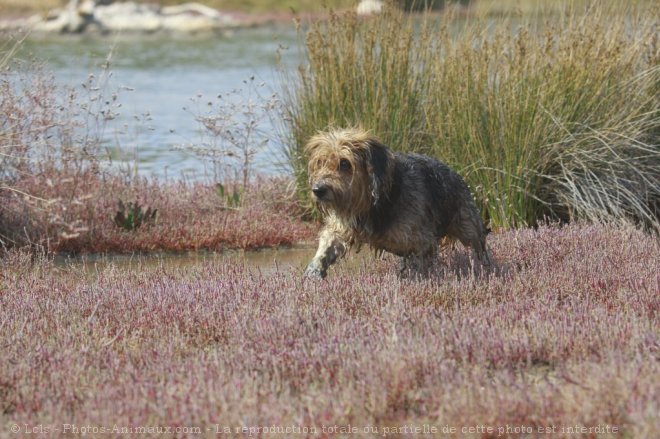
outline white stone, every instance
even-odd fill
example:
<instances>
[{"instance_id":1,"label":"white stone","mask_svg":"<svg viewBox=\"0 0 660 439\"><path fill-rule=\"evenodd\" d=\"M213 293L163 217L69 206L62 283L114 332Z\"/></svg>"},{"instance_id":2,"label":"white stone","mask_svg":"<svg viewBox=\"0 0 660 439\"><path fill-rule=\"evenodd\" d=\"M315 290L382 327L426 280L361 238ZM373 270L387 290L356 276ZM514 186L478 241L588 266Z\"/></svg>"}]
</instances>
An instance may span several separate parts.
<instances>
[{"instance_id":1,"label":"white stone","mask_svg":"<svg viewBox=\"0 0 660 439\"><path fill-rule=\"evenodd\" d=\"M162 18L162 26L163 30L186 33L194 33L211 31L218 28L218 21L204 16L197 16L185 14L180 14L178 15L167 15Z\"/></svg>"},{"instance_id":2,"label":"white stone","mask_svg":"<svg viewBox=\"0 0 660 439\"><path fill-rule=\"evenodd\" d=\"M131 2L115 3L107 5L98 5L94 10L94 19L98 22L102 29L112 31L136 31L153 32L159 30L162 25L162 17L158 14L156 9L144 5Z\"/></svg>"},{"instance_id":3,"label":"white stone","mask_svg":"<svg viewBox=\"0 0 660 439\"><path fill-rule=\"evenodd\" d=\"M217 10L199 3L186 3L181 5L167 6L163 7L160 12L164 15L192 14L199 15L211 18L220 18L221 16L220 12Z\"/></svg>"},{"instance_id":4,"label":"white stone","mask_svg":"<svg viewBox=\"0 0 660 439\"><path fill-rule=\"evenodd\" d=\"M384 6L383 1L379 0L361 0L357 7L357 15L368 15L377 14L381 12Z\"/></svg>"},{"instance_id":5,"label":"white stone","mask_svg":"<svg viewBox=\"0 0 660 439\"><path fill-rule=\"evenodd\" d=\"M39 32L77 32L92 31L115 32L119 31L136 32L155 32L161 30L173 32L192 33L227 29L241 26L243 23L230 15L198 3L189 3L161 8L156 5L137 3L133 1L119 2L112 0L70 0L65 8L51 11L45 19L33 20L30 24L32 29ZM0 29L12 27L16 28L24 24L24 20L17 20L4 22L0 19Z\"/></svg>"},{"instance_id":6,"label":"white stone","mask_svg":"<svg viewBox=\"0 0 660 439\"><path fill-rule=\"evenodd\" d=\"M82 15L92 15L96 6L96 2L93 0L83 0L79 7L78 8L78 12Z\"/></svg>"},{"instance_id":7,"label":"white stone","mask_svg":"<svg viewBox=\"0 0 660 439\"><path fill-rule=\"evenodd\" d=\"M59 14L53 17L49 17L46 19L34 24L32 30L39 32L63 32L68 26L68 14L63 11L60 11Z\"/></svg>"}]
</instances>

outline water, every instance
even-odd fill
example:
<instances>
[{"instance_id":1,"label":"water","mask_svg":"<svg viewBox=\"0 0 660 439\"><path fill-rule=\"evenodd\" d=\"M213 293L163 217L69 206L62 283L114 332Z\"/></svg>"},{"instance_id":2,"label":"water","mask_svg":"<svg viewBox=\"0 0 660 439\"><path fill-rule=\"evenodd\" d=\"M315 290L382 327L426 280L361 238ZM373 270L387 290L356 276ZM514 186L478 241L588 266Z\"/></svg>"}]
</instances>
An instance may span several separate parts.
<instances>
[{"instance_id":1,"label":"water","mask_svg":"<svg viewBox=\"0 0 660 439\"><path fill-rule=\"evenodd\" d=\"M209 265L227 264L239 266L249 271L263 275L271 275L277 273L296 273L301 276L306 266L310 262L316 251L316 245L309 244L290 248L266 249L254 251L231 250L221 253L203 251L175 253L117 254L89 254L77 256L58 255L55 259L56 266L76 271L87 276L94 277L105 270L114 268L130 271L134 270L141 271L163 267L169 270L188 270ZM393 260L393 256L389 255L374 256L372 251L362 251L358 253L351 252L339 261L329 270L329 276L336 276L338 272L346 272L355 274L362 270L369 272L374 270L373 265L379 260Z\"/></svg>"},{"instance_id":2,"label":"water","mask_svg":"<svg viewBox=\"0 0 660 439\"><path fill-rule=\"evenodd\" d=\"M238 89L243 91L232 96L245 96L250 88L243 82L254 76L252 91L265 99L280 89L277 56L278 49L283 47L281 65L288 70L300 62L294 25L280 25L239 30L229 35L215 35L175 37L166 35L94 36L51 36L30 38L23 44L18 55L22 59L34 59L45 63L46 70L51 71L59 84L80 88L90 74L101 75L108 55L112 53L109 70L111 74L106 90L119 92L120 114L105 131L105 144L116 162L137 164L140 175L173 178L183 176L201 178L212 173L209 160L197 157L185 145L200 145L204 139L200 125L191 112L205 112L204 104ZM262 175L282 172L278 135L272 121L277 115L271 112L259 120L259 130L270 141L255 158L255 164Z\"/></svg>"},{"instance_id":3,"label":"water","mask_svg":"<svg viewBox=\"0 0 660 439\"><path fill-rule=\"evenodd\" d=\"M57 266L72 269L93 277L104 270L114 267L127 270L142 270L163 267L169 269L187 269L206 264L229 264L242 266L249 270L266 275L281 272L303 272L304 268L314 254L314 247L294 247L282 249L265 249L257 251L229 251L224 253L204 252L206 251L183 253L161 253L130 255L85 255L77 257L58 256L55 261Z\"/></svg>"}]
</instances>

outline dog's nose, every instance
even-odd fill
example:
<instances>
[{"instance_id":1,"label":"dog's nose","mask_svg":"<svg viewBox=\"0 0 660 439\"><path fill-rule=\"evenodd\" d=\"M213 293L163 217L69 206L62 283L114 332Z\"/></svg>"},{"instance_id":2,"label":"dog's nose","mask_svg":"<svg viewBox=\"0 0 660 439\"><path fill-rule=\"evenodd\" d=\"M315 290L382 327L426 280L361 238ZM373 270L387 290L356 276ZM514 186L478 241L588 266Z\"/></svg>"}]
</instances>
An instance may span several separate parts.
<instances>
[{"instance_id":1,"label":"dog's nose","mask_svg":"<svg viewBox=\"0 0 660 439\"><path fill-rule=\"evenodd\" d=\"M312 187L312 191L316 197L320 199L324 197L328 192L328 187L325 185L320 184L316 184Z\"/></svg>"}]
</instances>

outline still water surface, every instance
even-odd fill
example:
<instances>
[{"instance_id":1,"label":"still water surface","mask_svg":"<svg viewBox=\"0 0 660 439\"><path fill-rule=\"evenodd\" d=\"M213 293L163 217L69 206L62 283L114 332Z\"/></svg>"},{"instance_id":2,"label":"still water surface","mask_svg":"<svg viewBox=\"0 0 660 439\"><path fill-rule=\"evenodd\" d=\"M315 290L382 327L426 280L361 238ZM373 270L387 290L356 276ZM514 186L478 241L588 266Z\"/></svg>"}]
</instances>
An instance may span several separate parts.
<instances>
[{"instance_id":1,"label":"still water surface","mask_svg":"<svg viewBox=\"0 0 660 439\"><path fill-rule=\"evenodd\" d=\"M146 271L162 268L171 271L210 267L215 269L219 266L229 265L238 269L265 276L281 273L293 273L300 276L315 253L315 247L310 244L290 248L266 249L255 251L232 250L222 253L204 251L177 253L156 253L125 255L121 254L91 254L71 257L66 255L58 255L54 263L59 267L70 269L93 278L106 270ZM358 253L352 252L331 269L329 276L337 276L339 272L356 274L362 271L371 272L375 259L392 260L390 255L376 257L371 251L362 251Z\"/></svg>"},{"instance_id":2,"label":"still water surface","mask_svg":"<svg viewBox=\"0 0 660 439\"><path fill-rule=\"evenodd\" d=\"M119 91L120 116L106 130L106 145L114 155L132 163L137 159L139 173L145 176L202 178L210 173L208 161L197 157L187 149L176 148L186 145L195 145L201 142L201 127L195 120L195 105L216 99L217 95L248 95L249 87L243 82L254 76L254 84L264 84L252 90L265 99L280 90L280 74L278 70L277 51L282 48L281 66L286 69L292 69L301 62L294 25L278 25L239 30L230 35L180 36L159 35L103 36L66 36L34 37L27 40L20 49L19 58L44 62L46 70L53 72L58 84L80 88L90 74L101 75L108 55L112 53L109 70L112 74L107 87L108 93ZM255 158L260 173L271 174L281 172L277 131L269 117L263 117L258 128L269 138L268 146ZM237 94L231 94L236 89L243 90Z\"/></svg>"},{"instance_id":3,"label":"still water surface","mask_svg":"<svg viewBox=\"0 0 660 439\"><path fill-rule=\"evenodd\" d=\"M237 266L264 275L271 275L275 273L302 272L306 264L314 253L314 249L310 247L294 247L282 249L267 249L256 251L230 251L223 253L208 252L204 251L181 253L162 253L127 255L86 255L75 257L60 255L55 260L56 266L72 269L88 276L94 277L106 270L116 268L121 270L134 271L151 270L162 267L168 270L189 269L196 267L209 266L213 267L226 264Z\"/></svg>"}]
</instances>

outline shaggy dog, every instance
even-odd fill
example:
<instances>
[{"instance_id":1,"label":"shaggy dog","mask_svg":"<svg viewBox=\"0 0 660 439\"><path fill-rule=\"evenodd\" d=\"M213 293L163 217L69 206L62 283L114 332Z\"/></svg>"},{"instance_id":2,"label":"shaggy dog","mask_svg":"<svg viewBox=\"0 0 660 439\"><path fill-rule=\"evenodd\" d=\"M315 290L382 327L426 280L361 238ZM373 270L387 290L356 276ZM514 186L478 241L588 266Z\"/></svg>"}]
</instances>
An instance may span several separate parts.
<instances>
[{"instance_id":1,"label":"shaggy dog","mask_svg":"<svg viewBox=\"0 0 660 439\"><path fill-rule=\"evenodd\" d=\"M477 259L488 268L492 263L486 244L487 231L475 206L470 192L463 179L446 165L428 156L393 152L365 131L355 128L322 131L311 138L304 149L308 159L308 173L314 202L324 217L324 227L320 235L318 251L305 270L305 277L325 278L329 267L354 246L358 249L365 243L377 251L386 251L401 257L401 276L427 277L438 258L439 241L444 238L454 239L472 248Z\"/></svg>"}]
</instances>

